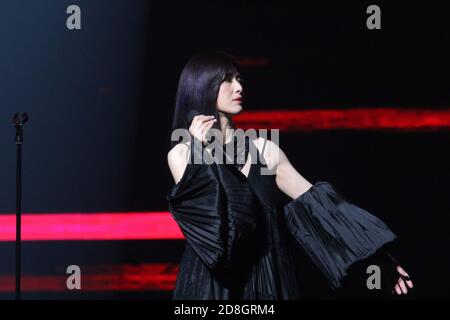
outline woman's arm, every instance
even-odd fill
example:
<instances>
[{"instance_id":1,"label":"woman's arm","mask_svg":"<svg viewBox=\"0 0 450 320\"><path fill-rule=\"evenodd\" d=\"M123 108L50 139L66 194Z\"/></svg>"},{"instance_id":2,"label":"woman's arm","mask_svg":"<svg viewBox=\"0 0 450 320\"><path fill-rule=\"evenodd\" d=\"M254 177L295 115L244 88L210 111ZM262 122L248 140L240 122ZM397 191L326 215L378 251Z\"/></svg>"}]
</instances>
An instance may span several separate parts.
<instances>
[{"instance_id":1,"label":"woman's arm","mask_svg":"<svg viewBox=\"0 0 450 320\"><path fill-rule=\"evenodd\" d=\"M264 151L262 152L263 156L267 163L268 168L274 171L276 175L276 182L279 189L284 193L293 199L295 199L309 190L313 185L299 173L292 165L285 154L276 144L271 141L259 138L259 149ZM399 295L408 293L408 289L413 288L413 283L410 279L407 273L400 265L397 261L393 260L392 263L395 267L395 269L398 278L393 285L393 292ZM265 148L261 146L265 144Z\"/></svg>"},{"instance_id":2,"label":"woman's arm","mask_svg":"<svg viewBox=\"0 0 450 320\"><path fill-rule=\"evenodd\" d=\"M186 168L188 162L189 148L188 144L180 143L175 146L168 152L167 159L169 168L176 184L180 181L183 175Z\"/></svg>"},{"instance_id":3,"label":"woman's arm","mask_svg":"<svg viewBox=\"0 0 450 320\"><path fill-rule=\"evenodd\" d=\"M180 143L174 146L169 152L167 158L169 167L176 184L180 181L183 176L185 170L187 165L190 154L191 148L191 142L189 141L184 143ZM206 139L206 135L208 131L217 120L213 116L197 115L193 117L193 118L189 128L189 132L191 136L198 139L203 142L207 141Z\"/></svg>"},{"instance_id":4,"label":"woman's arm","mask_svg":"<svg viewBox=\"0 0 450 320\"><path fill-rule=\"evenodd\" d=\"M267 168L276 173L276 182L279 189L291 198L295 199L311 188L312 184L299 173L292 165L283 151L274 142L262 138L258 138L258 149L262 150L262 154L267 163Z\"/></svg>"}]
</instances>

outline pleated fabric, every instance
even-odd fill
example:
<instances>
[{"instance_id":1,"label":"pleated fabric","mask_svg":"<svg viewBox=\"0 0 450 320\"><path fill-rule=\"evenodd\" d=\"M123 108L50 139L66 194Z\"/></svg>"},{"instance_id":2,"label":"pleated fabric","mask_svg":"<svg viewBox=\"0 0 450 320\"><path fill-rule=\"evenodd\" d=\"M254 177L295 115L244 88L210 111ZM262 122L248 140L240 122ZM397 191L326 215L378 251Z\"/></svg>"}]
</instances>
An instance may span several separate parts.
<instances>
[{"instance_id":1,"label":"pleated fabric","mask_svg":"<svg viewBox=\"0 0 450 320\"><path fill-rule=\"evenodd\" d=\"M251 166L248 178L232 165L222 164L188 164L181 180L168 193L169 210L186 238L186 246L181 260L173 297L177 300L229 300L263 300L300 299L301 293L298 276L302 269L296 264L294 256L300 249L306 253L323 273L333 288L339 287L349 267L354 263L369 256L386 244L394 240L396 236L375 216L343 199L329 183L320 181L302 195L283 206L279 201L277 188L274 175L260 175L259 169L264 165L259 160ZM191 148L191 154L198 152Z\"/></svg>"},{"instance_id":2,"label":"pleated fabric","mask_svg":"<svg viewBox=\"0 0 450 320\"><path fill-rule=\"evenodd\" d=\"M349 267L355 263L372 255L378 250L396 239L392 231L379 219L365 210L345 200L335 189L331 183L324 181L318 181L306 192L285 206L284 213L289 230L301 246L325 275L333 288L340 287Z\"/></svg>"}]
</instances>

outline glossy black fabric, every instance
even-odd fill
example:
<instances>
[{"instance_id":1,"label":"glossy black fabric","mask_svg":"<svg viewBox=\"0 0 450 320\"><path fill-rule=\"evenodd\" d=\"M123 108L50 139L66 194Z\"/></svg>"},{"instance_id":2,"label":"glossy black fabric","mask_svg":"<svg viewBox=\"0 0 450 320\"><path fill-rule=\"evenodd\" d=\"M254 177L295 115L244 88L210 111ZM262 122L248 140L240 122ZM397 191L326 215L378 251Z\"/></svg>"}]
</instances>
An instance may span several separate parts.
<instances>
[{"instance_id":1,"label":"glossy black fabric","mask_svg":"<svg viewBox=\"0 0 450 320\"><path fill-rule=\"evenodd\" d=\"M380 248L395 239L395 235L378 219L366 211L343 199L329 182L317 182L306 192L284 206L280 203L274 175L260 175L262 163L258 160L256 164L251 165L248 178L232 165L220 164L188 164L181 181L170 190L168 195L169 209L187 239L185 250L181 261L173 299L301 299L298 274L302 272L301 266L296 265L294 257L299 248L308 254L334 288L339 287L347 269L354 263L370 256Z\"/></svg>"},{"instance_id":2,"label":"glossy black fabric","mask_svg":"<svg viewBox=\"0 0 450 320\"><path fill-rule=\"evenodd\" d=\"M188 164L181 180L171 191L168 197L170 211L177 222L191 247L206 265L209 269L218 269L222 272L233 272L234 262L240 267L239 253L253 240L256 229L258 216L256 201L248 183L244 175L233 173L229 165Z\"/></svg>"}]
</instances>

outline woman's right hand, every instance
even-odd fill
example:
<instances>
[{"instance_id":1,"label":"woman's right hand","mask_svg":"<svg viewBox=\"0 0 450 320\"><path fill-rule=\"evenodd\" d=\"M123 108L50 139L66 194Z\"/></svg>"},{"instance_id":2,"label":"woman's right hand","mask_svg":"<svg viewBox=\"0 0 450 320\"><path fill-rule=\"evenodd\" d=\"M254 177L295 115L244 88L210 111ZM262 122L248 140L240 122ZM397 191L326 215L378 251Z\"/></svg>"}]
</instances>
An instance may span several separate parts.
<instances>
[{"instance_id":1,"label":"woman's right hand","mask_svg":"<svg viewBox=\"0 0 450 320\"><path fill-rule=\"evenodd\" d=\"M206 138L208 131L214 124L217 120L212 116L200 115L194 116L188 131L196 138L201 141L204 144L208 142Z\"/></svg>"}]
</instances>

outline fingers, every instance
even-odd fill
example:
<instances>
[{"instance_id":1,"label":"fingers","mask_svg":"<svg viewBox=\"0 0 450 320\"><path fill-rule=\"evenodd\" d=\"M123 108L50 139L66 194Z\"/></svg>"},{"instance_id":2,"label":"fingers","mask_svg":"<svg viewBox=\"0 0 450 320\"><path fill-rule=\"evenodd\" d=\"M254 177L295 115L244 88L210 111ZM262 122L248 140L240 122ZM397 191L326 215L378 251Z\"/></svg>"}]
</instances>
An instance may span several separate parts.
<instances>
[{"instance_id":1,"label":"fingers","mask_svg":"<svg viewBox=\"0 0 450 320\"><path fill-rule=\"evenodd\" d=\"M399 278L398 282L395 286L394 288L397 295L407 294L407 289L405 284L401 278Z\"/></svg>"},{"instance_id":2,"label":"fingers","mask_svg":"<svg viewBox=\"0 0 450 320\"><path fill-rule=\"evenodd\" d=\"M405 270L400 266L397 266L397 270L402 276L409 277L409 276Z\"/></svg>"},{"instance_id":3,"label":"fingers","mask_svg":"<svg viewBox=\"0 0 450 320\"><path fill-rule=\"evenodd\" d=\"M200 129L202 136L205 136L207 132L214 124L217 120L215 119L210 119L206 120L201 124Z\"/></svg>"},{"instance_id":4,"label":"fingers","mask_svg":"<svg viewBox=\"0 0 450 320\"><path fill-rule=\"evenodd\" d=\"M409 279L409 275L408 274L402 267L398 265L396 269L400 276L394 288L395 292L399 295L408 293L408 288L413 288L413 282Z\"/></svg>"},{"instance_id":5,"label":"fingers","mask_svg":"<svg viewBox=\"0 0 450 320\"><path fill-rule=\"evenodd\" d=\"M403 279L400 278L398 282L400 286L401 290L403 294L407 294L408 291L405 283Z\"/></svg>"},{"instance_id":6,"label":"fingers","mask_svg":"<svg viewBox=\"0 0 450 320\"><path fill-rule=\"evenodd\" d=\"M207 133L208 133L208 131L214 124L217 120L215 119L211 119L213 120L210 120L206 122L202 125L202 137L205 138Z\"/></svg>"},{"instance_id":7,"label":"fingers","mask_svg":"<svg viewBox=\"0 0 450 320\"><path fill-rule=\"evenodd\" d=\"M413 282L411 280L407 280L406 283L408 287L412 289L413 287Z\"/></svg>"},{"instance_id":8,"label":"fingers","mask_svg":"<svg viewBox=\"0 0 450 320\"><path fill-rule=\"evenodd\" d=\"M193 118L192 123L193 123L197 126L199 126L203 124L203 123L212 119L214 119L214 116L198 115Z\"/></svg>"},{"instance_id":9,"label":"fingers","mask_svg":"<svg viewBox=\"0 0 450 320\"><path fill-rule=\"evenodd\" d=\"M198 115L193 118L193 120L191 126L193 126L195 130L199 130L204 128L203 126L209 123L209 122L213 122L215 120L213 116Z\"/></svg>"},{"instance_id":10,"label":"fingers","mask_svg":"<svg viewBox=\"0 0 450 320\"><path fill-rule=\"evenodd\" d=\"M214 124L217 120L212 116L200 115L196 115L193 119L190 127L189 130L193 136L197 138L202 141L206 140L205 139L206 134L208 131Z\"/></svg>"},{"instance_id":11,"label":"fingers","mask_svg":"<svg viewBox=\"0 0 450 320\"><path fill-rule=\"evenodd\" d=\"M406 283L407 287L412 288L413 288L413 283L410 279L409 281L409 275L401 266L397 266L397 270L401 276L406 277L406 279L404 279L405 283Z\"/></svg>"},{"instance_id":12,"label":"fingers","mask_svg":"<svg viewBox=\"0 0 450 320\"><path fill-rule=\"evenodd\" d=\"M213 126L211 125L213 124L218 120L216 119L212 118L214 119L209 119L203 122L201 126L203 128L201 129L205 129L209 126Z\"/></svg>"},{"instance_id":13,"label":"fingers","mask_svg":"<svg viewBox=\"0 0 450 320\"><path fill-rule=\"evenodd\" d=\"M398 282L395 286L394 288L396 293L399 295L408 293L408 291L407 287L412 288L413 288L413 286L412 281L405 281L401 278L399 278Z\"/></svg>"}]
</instances>

